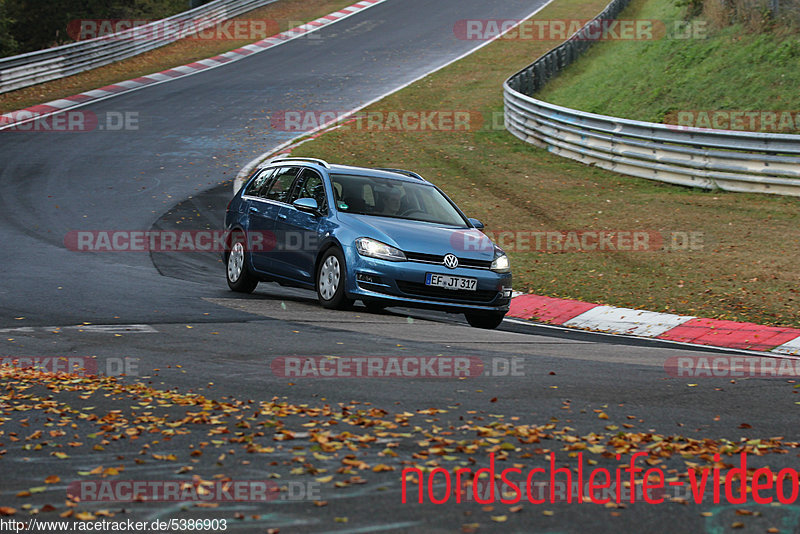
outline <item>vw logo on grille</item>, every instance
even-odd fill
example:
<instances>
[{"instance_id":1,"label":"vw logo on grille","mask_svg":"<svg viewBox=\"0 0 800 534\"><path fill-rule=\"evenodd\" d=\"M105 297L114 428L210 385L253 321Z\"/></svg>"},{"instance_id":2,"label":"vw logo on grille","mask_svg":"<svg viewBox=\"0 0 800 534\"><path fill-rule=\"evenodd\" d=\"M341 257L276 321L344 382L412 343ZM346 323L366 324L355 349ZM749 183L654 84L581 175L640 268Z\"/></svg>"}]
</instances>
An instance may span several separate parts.
<instances>
[{"instance_id":1,"label":"vw logo on grille","mask_svg":"<svg viewBox=\"0 0 800 534\"><path fill-rule=\"evenodd\" d=\"M458 258L454 255L449 253L444 256L443 261L444 265L449 268L453 269L457 268L459 263Z\"/></svg>"}]
</instances>

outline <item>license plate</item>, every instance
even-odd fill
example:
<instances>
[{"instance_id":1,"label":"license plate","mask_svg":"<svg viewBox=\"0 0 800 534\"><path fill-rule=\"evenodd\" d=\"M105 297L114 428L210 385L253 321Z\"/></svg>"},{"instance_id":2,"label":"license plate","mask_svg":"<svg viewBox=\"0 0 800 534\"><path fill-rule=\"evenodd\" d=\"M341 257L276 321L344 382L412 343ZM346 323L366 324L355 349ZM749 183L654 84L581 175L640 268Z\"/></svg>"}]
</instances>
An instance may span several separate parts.
<instances>
[{"instance_id":1,"label":"license plate","mask_svg":"<svg viewBox=\"0 0 800 534\"><path fill-rule=\"evenodd\" d=\"M477 288L477 279L464 277L445 275L440 274L426 273L426 278L425 285L454 290L460 290L475 291Z\"/></svg>"}]
</instances>

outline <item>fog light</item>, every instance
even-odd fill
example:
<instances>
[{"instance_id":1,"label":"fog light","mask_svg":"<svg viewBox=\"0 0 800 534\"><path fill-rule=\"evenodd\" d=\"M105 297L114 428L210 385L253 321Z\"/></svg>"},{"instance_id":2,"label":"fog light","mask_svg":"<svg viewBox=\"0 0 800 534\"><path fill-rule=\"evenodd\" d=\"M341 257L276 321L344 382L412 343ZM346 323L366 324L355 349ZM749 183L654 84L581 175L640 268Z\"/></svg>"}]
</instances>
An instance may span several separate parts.
<instances>
[{"instance_id":1,"label":"fog light","mask_svg":"<svg viewBox=\"0 0 800 534\"><path fill-rule=\"evenodd\" d=\"M374 284L378 284L381 282L379 277L372 275L364 273L357 273L357 281Z\"/></svg>"},{"instance_id":2,"label":"fog light","mask_svg":"<svg viewBox=\"0 0 800 534\"><path fill-rule=\"evenodd\" d=\"M504 287L502 290L503 299L504 298L511 298L513 289L509 287L508 288Z\"/></svg>"}]
</instances>

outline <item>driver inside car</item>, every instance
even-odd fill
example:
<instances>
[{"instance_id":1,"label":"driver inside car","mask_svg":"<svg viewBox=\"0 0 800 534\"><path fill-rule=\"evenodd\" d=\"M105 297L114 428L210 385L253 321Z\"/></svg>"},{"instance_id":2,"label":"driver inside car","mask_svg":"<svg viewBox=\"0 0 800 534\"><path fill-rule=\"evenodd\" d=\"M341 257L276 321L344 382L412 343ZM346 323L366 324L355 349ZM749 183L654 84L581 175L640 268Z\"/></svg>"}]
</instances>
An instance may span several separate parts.
<instances>
[{"instance_id":1,"label":"driver inside car","mask_svg":"<svg viewBox=\"0 0 800 534\"><path fill-rule=\"evenodd\" d=\"M390 187L387 191L383 192L382 197L383 206L382 215L393 216L401 215L405 209L402 205L403 191L401 187Z\"/></svg>"}]
</instances>

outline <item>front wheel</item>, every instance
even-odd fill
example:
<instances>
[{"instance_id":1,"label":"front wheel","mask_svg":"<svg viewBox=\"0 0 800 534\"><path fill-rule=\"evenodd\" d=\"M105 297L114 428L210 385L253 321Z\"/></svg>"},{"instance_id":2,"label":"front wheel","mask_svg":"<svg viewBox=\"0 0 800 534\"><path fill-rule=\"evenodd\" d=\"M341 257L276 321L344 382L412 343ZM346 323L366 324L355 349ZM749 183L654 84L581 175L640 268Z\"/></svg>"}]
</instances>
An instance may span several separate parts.
<instances>
[{"instance_id":1,"label":"front wheel","mask_svg":"<svg viewBox=\"0 0 800 534\"><path fill-rule=\"evenodd\" d=\"M319 303L324 307L331 309L344 309L349 307L353 304L353 300L348 298L345 293L346 280L345 263L344 257L340 249L333 247L325 252L317 270L316 285Z\"/></svg>"},{"instance_id":2,"label":"front wheel","mask_svg":"<svg viewBox=\"0 0 800 534\"><path fill-rule=\"evenodd\" d=\"M489 313L491 314L481 313L466 313L465 316L470 325L477 328L488 329L496 329L502 322L505 314Z\"/></svg>"},{"instance_id":3,"label":"front wheel","mask_svg":"<svg viewBox=\"0 0 800 534\"><path fill-rule=\"evenodd\" d=\"M228 255L226 265L227 282L231 290L244 293L252 293L258 284L258 279L253 276L250 271L248 265L248 255L246 251L244 237L238 233L233 236L232 241L231 249Z\"/></svg>"}]
</instances>

